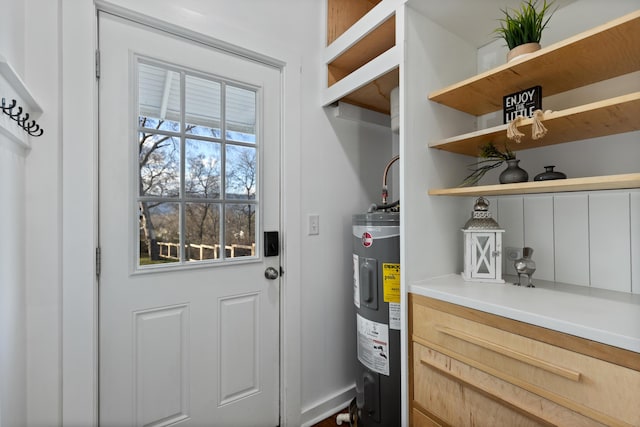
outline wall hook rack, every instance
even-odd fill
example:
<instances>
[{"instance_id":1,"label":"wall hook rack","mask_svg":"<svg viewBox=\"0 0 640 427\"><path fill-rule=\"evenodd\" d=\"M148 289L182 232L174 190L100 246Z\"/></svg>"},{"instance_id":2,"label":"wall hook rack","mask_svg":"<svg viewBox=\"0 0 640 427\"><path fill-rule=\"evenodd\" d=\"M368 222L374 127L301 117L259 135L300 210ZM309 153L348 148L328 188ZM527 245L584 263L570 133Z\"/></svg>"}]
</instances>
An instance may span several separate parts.
<instances>
[{"instance_id":1,"label":"wall hook rack","mask_svg":"<svg viewBox=\"0 0 640 427\"><path fill-rule=\"evenodd\" d=\"M12 99L11 103L8 106L5 98L2 98L1 105L2 112L18 123L18 125L24 129L28 134L34 137L38 137L43 135L44 131L34 120L29 121L29 113L23 113L23 108L17 105L16 99ZM12 110L17 107L16 111Z\"/></svg>"}]
</instances>

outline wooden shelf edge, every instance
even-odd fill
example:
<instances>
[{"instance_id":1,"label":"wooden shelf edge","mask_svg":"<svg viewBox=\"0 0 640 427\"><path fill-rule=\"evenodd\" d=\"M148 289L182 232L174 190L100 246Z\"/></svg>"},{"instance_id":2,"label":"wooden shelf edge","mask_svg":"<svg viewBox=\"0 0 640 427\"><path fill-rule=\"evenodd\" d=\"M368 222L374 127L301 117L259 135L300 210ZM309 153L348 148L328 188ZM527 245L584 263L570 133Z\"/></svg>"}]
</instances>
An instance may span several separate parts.
<instances>
[{"instance_id":1,"label":"wooden shelf edge","mask_svg":"<svg viewBox=\"0 0 640 427\"><path fill-rule=\"evenodd\" d=\"M566 49L571 49L573 45L577 45L590 38L606 37L607 32L621 26L640 20L640 10L638 10L553 44L520 59L502 65L428 94L427 99L477 116L499 110L501 106L501 97L488 105L483 100L481 104L474 96L474 103L464 107L452 99L462 92L473 94L477 89L472 89L479 83L487 80L497 82L503 80L502 76L509 77L527 75L527 71L544 62L545 57L558 55ZM558 87L551 91L543 85L543 90L546 90L545 97L581 86L568 81L564 87ZM523 83L525 87L503 87L505 94L523 89L528 86ZM632 31L628 34L630 45L638 45L633 41L638 39L638 35ZM605 73L603 78L596 78L582 84L589 84L603 79L613 77ZM625 57L632 58L636 55L629 53ZM625 68L624 74L632 71ZM494 92L493 88L488 92Z\"/></svg>"},{"instance_id":2,"label":"wooden shelf edge","mask_svg":"<svg viewBox=\"0 0 640 427\"><path fill-rule=\"evenodd\" d=\"M470 187L461 187L438 189L429 189L428 194L434 196L489 196L567 192L624 189L640 188L640 173L626 174L575 178L547 181L542 181L508 184L490 185Z\"/></svg>"},{"instance_id":3,"label":"wooden shelf edge","mask_svg":"<svg viewBox=\"0 0 640 427\"><path fill-rule=\"evenodd\" d=\"M637 130L640 130L640 124L633 120L637 117L640 110L640 91L628 94L616 97L558 111L547 112L542 123L550 129L548 134L543 138L537 141L531 140L528 136L524 138L522 143L511 142L510 147L513 151L517 151L579 140L605 136ZM457 153L475 157L478 153L478 148L491 140L498 145L508 142L506 135L507 124L497 126L429 143L428 147ZM580 126L580 117L599 113L605 114L610 117L617 117L620 123L619 127L609 119L605 120L584 120L590 126ZM522 121L518 129L526 135L530 134L533 120L529 118ZM559 125L568 119L573 127L568 131L563 130L568 127ZM621 114L623 107L629 110L627 114ZM558 130L562 127L562 132L556 131L555 126ZM603 127L596 127L601 123Z\"/></svg>"},{"instance_id":4,"label":"wooden shelf edge","mask_svg":"<svg viewBox=\"0 0 640 427\"><path fill-rule=\"evenodd\" d=\"M324 60L326 64L329 64L381 25L390 17L394 15L397 7L407 0L384 0L377 4L367 13L326 47L324 51Z\"/></svg>"},{"instance_id":5,"label":"wooden shelf edge","mask_svg":"<svg viewBox=\"0 0 640 427\"><path fill-rule=\"evenodd\" d=\"M395 46L390 49L379 56L353 72L333 85L325 89L323 95L323 106L327 106L345 98L350 94L354 92L386 74L388 74L399 67L399 48Z\"/></svg>"}]
</instances>

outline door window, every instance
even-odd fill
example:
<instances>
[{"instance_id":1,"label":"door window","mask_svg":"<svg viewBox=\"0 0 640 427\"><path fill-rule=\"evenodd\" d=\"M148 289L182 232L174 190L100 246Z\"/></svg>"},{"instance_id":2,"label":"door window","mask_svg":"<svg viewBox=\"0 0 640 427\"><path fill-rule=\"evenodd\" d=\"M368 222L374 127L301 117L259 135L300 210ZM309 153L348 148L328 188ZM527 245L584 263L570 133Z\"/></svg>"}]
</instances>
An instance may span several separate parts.
<instances>
[{"instance_id":1,"label":"door window","mask_svg":"<svg viewBox=\"0 0 640 427\"><path fill-rule=\"evenodd\" d=\"M257 90L249 86L146 59L137 58L137 86L138 102L136 114L137 126L136 155L138 162L136 205L138 209L139 231L137 235L138 267L169 265L217 264L240 259L257 258L256 242L259 209L258 190L259 134L257 130Z\"/></svg>"}]
</instances>

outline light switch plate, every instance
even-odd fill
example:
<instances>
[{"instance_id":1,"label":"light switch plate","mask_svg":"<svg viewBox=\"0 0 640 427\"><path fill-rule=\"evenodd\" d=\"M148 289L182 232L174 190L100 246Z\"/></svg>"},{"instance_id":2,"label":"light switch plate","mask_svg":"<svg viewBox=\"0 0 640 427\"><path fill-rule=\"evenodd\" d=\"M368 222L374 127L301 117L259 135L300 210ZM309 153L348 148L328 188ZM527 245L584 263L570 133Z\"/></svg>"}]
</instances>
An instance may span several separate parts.
<instances>
[{"instance_id":1,"label":"light switch plate","mask_svg":"<svg viewBox=\"0 0 640 427\"><path fill-rule=\"evenodd\" d=\"M317 214L309 214L308 217L308 235L319 235L319 215Z\"/></svg>"}]
</instances>

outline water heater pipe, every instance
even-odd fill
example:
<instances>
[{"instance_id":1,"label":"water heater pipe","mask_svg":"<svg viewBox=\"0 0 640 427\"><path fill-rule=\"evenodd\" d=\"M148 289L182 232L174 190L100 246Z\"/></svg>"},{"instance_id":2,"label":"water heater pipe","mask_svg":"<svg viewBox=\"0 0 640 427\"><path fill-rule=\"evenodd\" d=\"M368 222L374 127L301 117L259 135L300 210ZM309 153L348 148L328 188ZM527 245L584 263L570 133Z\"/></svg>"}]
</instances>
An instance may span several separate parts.
<instances>
[{"instance_id":1,"label":"water heater pipe","mask_svg":"<svg viewBox=\"0 0 640 427\"><path fill-rule=\"evenodd\" d=\"M350 426L352 421L349 413L345 413L347 414L338 414L336 420L336 424L338 425L342 425L344 421L345 422L349 423Z\"/></svg>"},{"instance_id":2,"label":"water heater pipe","mask_svg":"<svg viewBox=\"0 0 640 427\"><path fill-rule=\"evenodd\" d=\"M388 194L387 183L387 178L388 172L391 166L395 161L399 160L399 155L393 157L386 166L383 173L382 192L382 204L386 206Z\"/></svg>"},{"instance_id":3,"label":"water heater pipe","mask_svg":"<svg viewBox=\"0 0 640 427\"><path fill-rule=\"evenodd\" d=\"M393 157L386 166L383 173L382 194L382 204L378 205L374 203L369 206L368 213L376 212L374 211L379 210L384 210L393 208L399 205L400 201L398 200L394 202L387 204L388 193L387 182L387 178L388 172L392 164L400 159L398 154L397 156Z\"/></svg>"}]
</instances>

